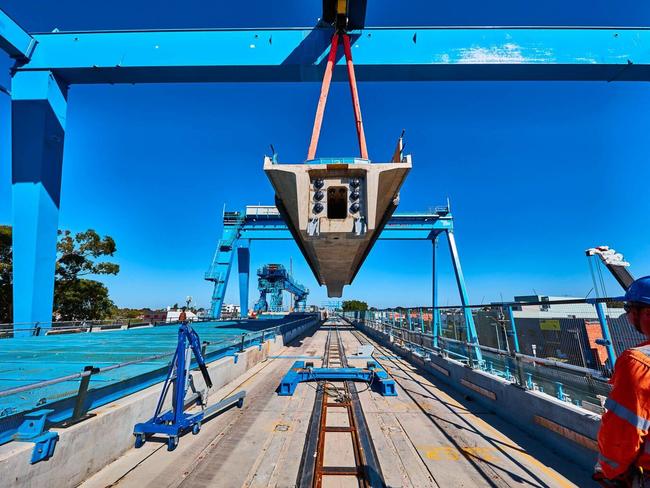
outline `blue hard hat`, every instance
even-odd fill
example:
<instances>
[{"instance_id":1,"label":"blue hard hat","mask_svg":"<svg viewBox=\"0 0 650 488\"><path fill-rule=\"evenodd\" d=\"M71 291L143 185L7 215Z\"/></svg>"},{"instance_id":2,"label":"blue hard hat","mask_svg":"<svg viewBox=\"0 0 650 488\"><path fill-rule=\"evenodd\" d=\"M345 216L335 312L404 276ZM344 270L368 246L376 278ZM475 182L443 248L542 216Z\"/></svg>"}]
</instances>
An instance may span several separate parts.
<instances>
[{"instance_id":1,"label":"blue hard hat","mask_svg":"<svg viewBox=\"0 0 650 488\"><path fill-rule=\"evenodd\" d=\"M624 299L627 302L635 302L642 303L650 305L650 276L645 276L634 281L629 287L626 292Z\"/></svg>"}]
</instances>

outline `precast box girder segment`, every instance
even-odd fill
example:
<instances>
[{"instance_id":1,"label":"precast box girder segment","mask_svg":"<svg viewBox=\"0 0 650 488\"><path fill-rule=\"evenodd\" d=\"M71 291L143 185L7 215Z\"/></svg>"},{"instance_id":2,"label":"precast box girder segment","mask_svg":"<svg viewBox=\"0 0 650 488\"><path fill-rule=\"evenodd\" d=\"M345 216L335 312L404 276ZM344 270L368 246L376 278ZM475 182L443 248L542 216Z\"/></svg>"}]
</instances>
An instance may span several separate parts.
<instances>
[{"instance_id":1,"label":"precast box girder segment","mask_svg":"<svg viewBox=\"0 0 650 488\"><path fill-rule=\"evenodd\" d=\"M376 240L396 208L399 201L399 190L411 167L410 155L397 163L371 163L366 160L356 160L350 164L309 161L304 164L278 164L266 157L264 164L264 169L276 192L276 204L283 216L292 234L319 283L327 286L329 297L340 297L344 286L351 283Z\"/></svg>"}]
</instances>

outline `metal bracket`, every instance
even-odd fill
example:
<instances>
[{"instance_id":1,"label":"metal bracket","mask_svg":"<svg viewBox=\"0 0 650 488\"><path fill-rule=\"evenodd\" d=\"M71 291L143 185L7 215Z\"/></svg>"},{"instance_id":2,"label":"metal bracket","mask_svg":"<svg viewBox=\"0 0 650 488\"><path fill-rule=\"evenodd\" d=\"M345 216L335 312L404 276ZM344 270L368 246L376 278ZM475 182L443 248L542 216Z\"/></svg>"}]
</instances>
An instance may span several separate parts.
<instances>
[{"instance_id":1,"label":"metal bracket","mask_svg":"<svg viewBox=\"0 0 650 488\"><path fill-rule=\"evenodd\" d=\"M35 444L32 454L31 461L31 465L52 456L59 437L58 433L50 432L45 429L48 415L54 412L54 410L48 409L42 409L25 414L23 422L19 427L16 433L13 440L25 442L34 442Z\"/></svg>"},{"instance_id":2,"label":"metal bracket","mask_svg":"<svg viewBox=\"0 0 650 488\"><path fill-rule=\"evenodd\" d=\"M354 229L355 235L360 236L366 233L366 225L365 220L363 217L359 217L354 219Z\"/></svg>"},{"instance_id":3,"label":"metal bracket","mask_svg":"<svg viewBox=\"0 0 650 488\"><path fill-rule=\"evenodd\" d=\"M309 236L318 236L320 233L320 219L318 218L311 218L308 223L308 227L307 231Z\"/></svg>"}]
</instances>

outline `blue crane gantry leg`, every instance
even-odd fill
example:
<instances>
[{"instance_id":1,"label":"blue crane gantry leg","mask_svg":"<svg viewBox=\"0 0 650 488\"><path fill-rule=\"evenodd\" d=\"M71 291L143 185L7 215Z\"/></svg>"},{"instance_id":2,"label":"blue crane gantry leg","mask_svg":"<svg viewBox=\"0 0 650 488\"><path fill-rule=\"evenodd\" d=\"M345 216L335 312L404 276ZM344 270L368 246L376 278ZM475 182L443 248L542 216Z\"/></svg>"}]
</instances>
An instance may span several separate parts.
<instances>
[{"instance_id":1,"label":"blue crane gantry leg","mask_svg":"<svg viewBox=\"0 0 650 488\"><path fill-rule=\"evenodd\" d=\"M240 318L248 318L249 287L250 273L250 241L244 240L238 249L238 266L239 282L240 304Z\"/></svg>"},{"instance_id":2,"label":"blue crane gantry leg","mask_svg":"<svg viewBox=\"0 0 650 488\"><path fill-rule=\"evenodd\" d=\"M54 288L54 278L63 153L63 147L67 102L67 87L49 71L17 73L12 80L12 146L13 224L13 252L14 323L42 321L47 328L51 320ZM32 335L31 329L16 330L16 336ZM22 140L31 142L23 145Z\"/></svg>"},{"instance_id":3,"label":"blue crane gantry leg","mask_svg":"<svg viewBox=\"0 0 650 488\"><path fill-rule=\"evenodd\" d=\"M471 309L467 306L469 302L464 279L453 232L453 230L448 230L446 233L455 274L462 307L463 307L465 321L467 334L467 342L475 344L474 349L477 361L482 362L482 356L475 325Z\"/></svg>"},{"instance_id":4,"label":"blue crane gantry leg","mask_svg":"<svg viewBox=\"0 0 650 488\"><path fill-rule=\"evenodd\" d=\"M12 71L12 161L14 248L14 322L44 322L46 328L52 313L56 234L58 218L67 90L69 85L94 83L257 82L299 82L322 80L322 59L332 40L332 26L322 23L312 29L221 29L178 31L128 31L28 33L0 10L0 48L17 61ZM646 47L650 41L648 29L576 28L448 28L407 27L367 29L360 20L352 42L355 49L355 76L360 81L447 81L451 80L502 81L509 80L650 81L650 52ZM228 275L216 273L206 277L216 283L212 316L219 316ZM227 273L232 257L232 249L222 252L221 270ZM497 54L498 60L474 55L486 50ZM153 55L152 46L165 48ZM21 330L16 335L30 334L30 330Z\"/></svg>"}]
</instances>

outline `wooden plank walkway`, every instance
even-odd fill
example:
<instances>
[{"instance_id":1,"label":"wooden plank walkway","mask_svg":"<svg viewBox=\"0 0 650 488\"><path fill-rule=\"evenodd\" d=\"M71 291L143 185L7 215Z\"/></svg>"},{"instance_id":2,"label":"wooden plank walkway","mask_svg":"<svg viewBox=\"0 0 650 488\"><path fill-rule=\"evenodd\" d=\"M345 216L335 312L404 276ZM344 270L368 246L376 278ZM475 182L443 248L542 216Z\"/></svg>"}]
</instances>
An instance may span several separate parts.
<instances>
[{"instance_id":1,"label":"wooden plank walkway","mask_svg":"<svg viewBox=\"0 0 650 488\"><path fill-rule=\"evenodd\" d=\"M588 474L547 449L534 439L442 385L421 371L382 348L377 348L375 355L397 382L398 397L384 397L358 383L359 397L386 484L392 487L551 487L594 486ZM141 450L132 450L83 484L82 488L206 487L295 487L309 422L315 399L315 384L300 383L293 397L279 397L274 391L294 360L290 356L323 356L327 332L319 329L311 336L300 339L279 353L280 359L271 359L249 371L244 377L213 395L214 400L240 388L249 391L243 410L233 409L206 423L198 436L183 436L176 451L168 452L163 444L148 442ZM361 342L369 342L368 338L346 330L341 335L351 366L365 366L366 359L352 358ZM326 447L325 458L327 463L338 463L350 456L332 444ZM354 478L339 477L322 486L357 486ZM342 423L333 410L329 422ZM315 367L320 365L320 359L314 359Z\"/></svg>"}]
</instances>

